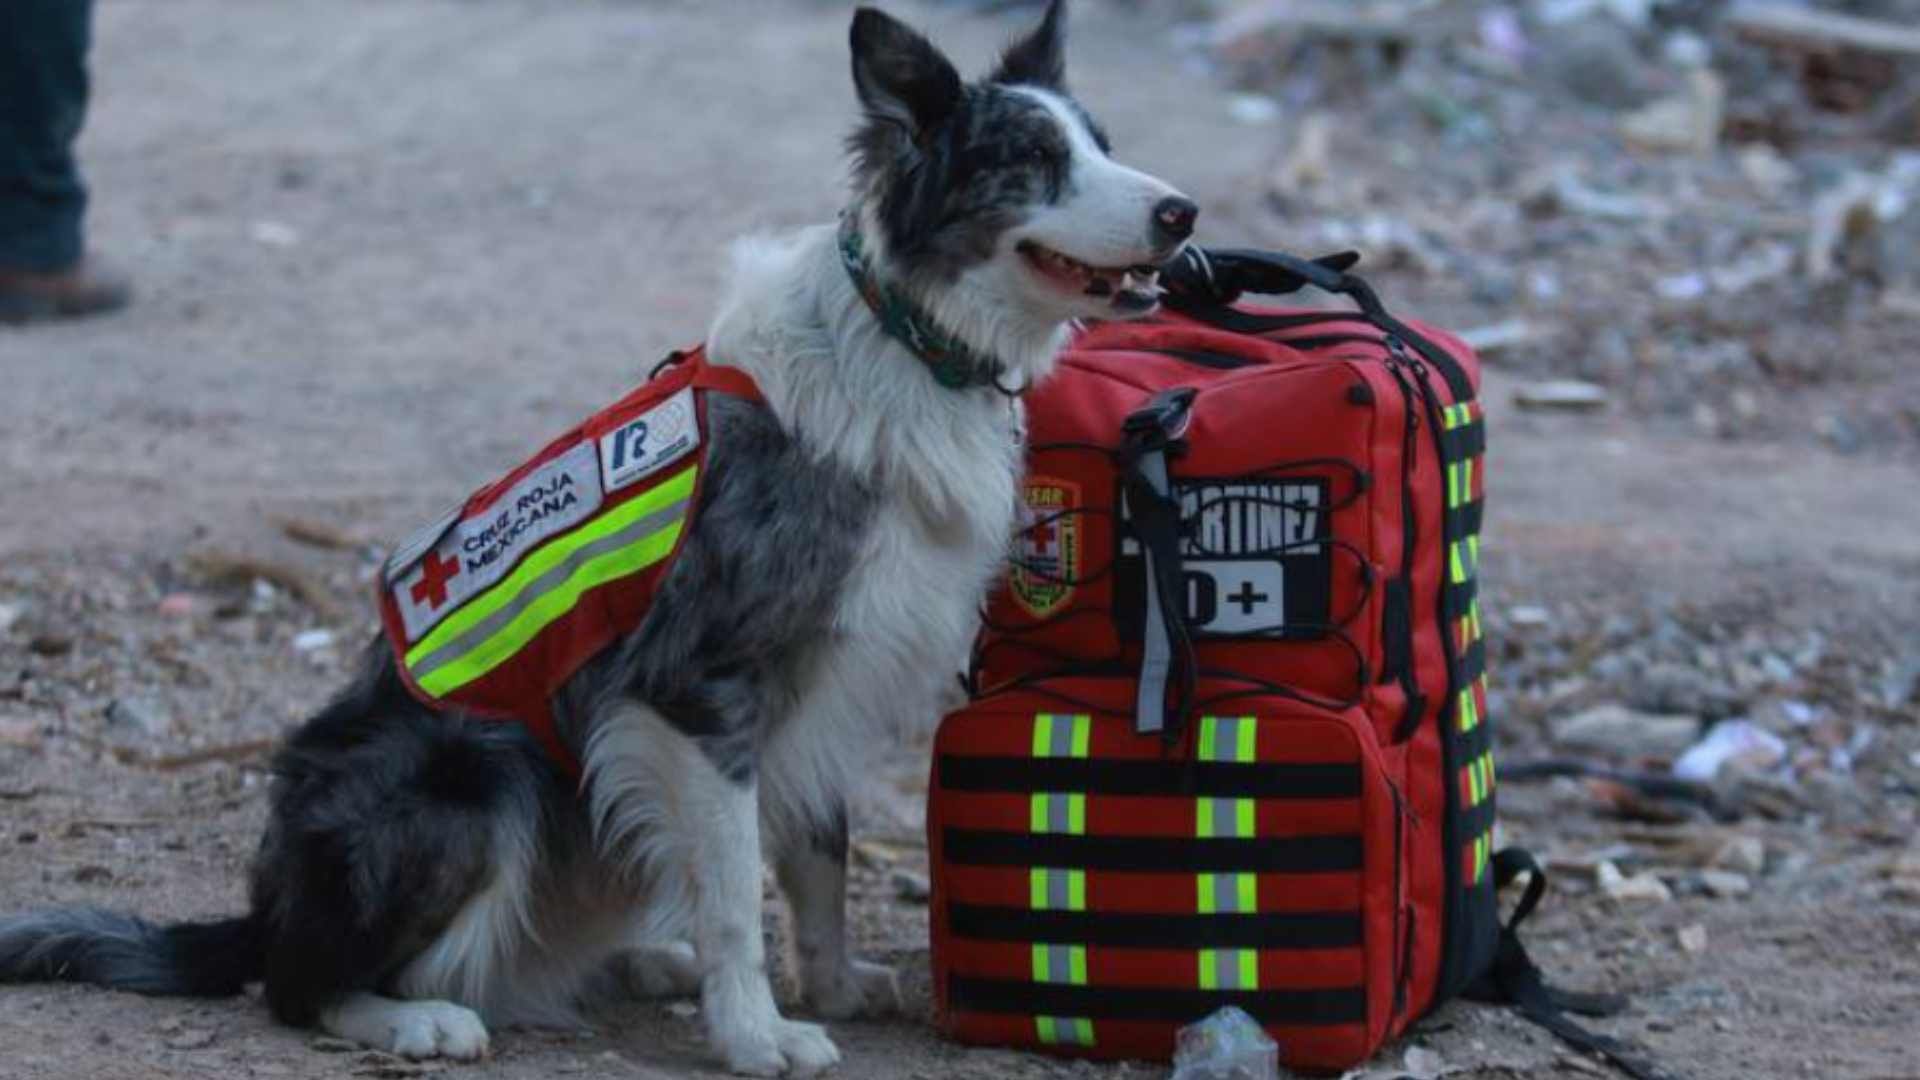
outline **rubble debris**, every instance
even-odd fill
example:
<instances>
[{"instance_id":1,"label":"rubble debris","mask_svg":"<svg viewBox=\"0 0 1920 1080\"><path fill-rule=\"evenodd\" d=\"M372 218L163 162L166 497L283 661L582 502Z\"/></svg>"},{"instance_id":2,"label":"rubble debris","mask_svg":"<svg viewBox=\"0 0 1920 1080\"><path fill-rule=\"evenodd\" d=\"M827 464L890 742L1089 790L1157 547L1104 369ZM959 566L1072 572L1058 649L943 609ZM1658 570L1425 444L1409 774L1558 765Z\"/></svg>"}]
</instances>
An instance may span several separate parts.
<instances>
[{"instance_id":1,"label":"rubble debris","mask_svg":"<svg viewBox=\"0 0 1920 1080\"><path fill-rule=\"evenodd\" d=\"M196 1050L210 1047L216 1040L217 1032L211 1028L181 1027L164 1040L165 1047L175 1050Z\"/></svg>"},{"instance_id":2,"label":"rubble debris","mask_svg":"<svg viewBox=\"0 0 1920 1080\"><path fill-rule=\"evenodd\" d=\"M1591 186L1581 179L1569 168L1561 167L1524 186L1521 195L1522 206L1531 214L1544 217L1564 212L1604 221L1629 223L1662 220L1672 212L1667 204L1649 197L1605 191Z\"/></svg>"},{"instance_id":3,"label":"rubble debris","mask_svg":"<svg viewBox=\"0 0 1920 1080\"><path fill-rule=\"evenodd\" d=\"M1714 851L1707 862L1710 868L1729 870L1750 875L1759 875L1765 868L1766 849L1764 843L1758 836L1738 835L1729 838Z\"/></svg>"},{"instance_id":4,"label":"rubble debris","mask_svg":"<svg viewBox=\"0 0 1920 1080\"><path fill-rule=\"evenodd\" d=\"M1525 384L1515 389L1513 400L1517 406L1527 409L1581 412L1592 412L1605 408L1611 399L1605 388L1592 383L1577 380L1562 379Z\"/></svg>"},{"instance_id":5,"label":"rubble debris","mask_svg":"<svg viewBox=\"0 0 1920 1080\"><path fill-rule=\"evenodd\" d=\"M188 568L213 584L250 587L263 583L281 589L312 610L333 620L338 617L337 607L330 592L309 574L300 568L256 556L217 550L204 550L188 554Z\"/></svg>"},{"instance_id":6,"label":"rubble debris","mask_svg":"<svg viewBox=\"0 0 1920 1080\"><path fill-rule=\"evenodd\" d=\"M285 537L301 544L327 550L355 550L368 546L370 541L332 523L293 516L281 516L273 519L273 523Z\"/></svg>"},{"instance_id":7,"label":"rubble debris","mask_svg":"<svg viewBox=\"0 0 1920 1080\"><path fill-rule=\"evenodd\" d=\"M1724 120L1726 89L1723 80L1710 69L1697 68L1689 73L1686 93L1656 101L1623 116L1620 121L1620 134L1631 147L1654 152L1681 152L1699 155L1711 154L1718 145Z\"/></svg>"},{"instance_id":8,"label":"rubble debris","mask_svg":"<svg viewBox=\"0 0 1920 1080\"><path fill-rule=\"evenodd\" d=\"M1843 49L1920 58L1920 27L1807 7L1798 4L1741 2L1724 16L1725 27L1748 39L1813 50Z\"/></svg>"},{"instance_id":9,"label":"rubble debris","mask_svg":"<svg viewBox=\"0 0 1920 1080\"><path fill-rule=\"evenodd\" d=\"M73 639L65 635L52 632L38 632L29 639L28 645L29 651L39 656L52 658L66 656L73 651L75 644Z\"/></svg>"},{"instance_id":10,"label":"rubble debris","mask_svg":"<svg viewBox=\"0 0 1920 1080\"><path fill-rule=\"evenodd\" d=\"M1251 126L1259 126L1273 123L1281 114L1280 104L1271 97L1263 94L1242 93L1230 96L1227 101L1228 113L1238 122Z\"/></svg>"},{"instance_id":11,"label":"rubble debris","mask_svg":"<svg viewBox=\"0 0 1920 1080\"><path fill-rule=\"evenodd\" d=\"M1596 870L1596 881L1602 893L1610 899L1622 903L1667 903L1674 898L1668 886L1652 873L1643 872L1630 876L1624 875L1613 862L1601 862Z\"/></svg>"},{"instance_id":12,"label":"rubble debris","mask_svg":"<svg viewBox=\"0 0 1920 1080\"><path fill-rule=\"evenodd\" d=\"M1324 110L1313 110L1301 118L1289 147L1275 170L1272 181L1272 195L1284 202L1324 184L1333 176L1331 143L1334 126L1332 114Z\"/></svg>"},{"instance_id":13,"label":"rubble debris","mask_svg":"<svg viewBox=\"0 0 1920 1080\"><path fill-rule=\"evenodd\" d=\"M929 881L924 875L904 869L896 869L890 876L890 882L897 898L914 903L925 903L931 898L931 886Z\"/></svg>"},{"instance_id":14,"label":"rubble debris","mask_svg":"<svg viewBox=\"0 0 1920 1080\"><path fill-rule=\"evenodd\" d=\"M1540 328L1526 320L1516 318L1489 325L1471 328L1461 332L1457 336L1469 347L1484 358L1539 340L1545 336Z\"/></svg>"},{"instance_id":15,"label":"rubble debris","mask_svg":"<svg viewBox=\"0 0 1920 1080\"><path fill-rule=\"evenodd\" d=\"M1700 884L1708 894L1716 898L1733 898L1748 895L1752 890L1752 882L1746 875L1735 872L1723 870L1708 869L1699 871L1698 878Z\"/></svg>"},{"instance_id":16,"label":"rubble debris","mask_svg":"<svg viewBox=\"0 0 1920 1080\"><path fill-rule=\"evenodd\" d=\"M308 654L331 648L338 638L334 631L322 627L303 631L295 635L291 642L291 647L296 653Z\"/></svg>"},{"instance_id":17,"label":"rubble debris","mask_svg":"<svg viewBox=\"0 0 1920 1080\"><path fill-rule=\"evenodd\" d=\"M1697 806L1717 819L1735 816L1715 789L1705 784L1677 779L1666 774L1617 769L1589 761L1564 758L1520 760L1500 766L1500 779L1507 784L1561 777L1579 777L1589 781L1589 791L1596 784L1610 786L1601 788L1595 793L1618 804L1623 792L1645 799ZM1657 815L1659 821L1689 820L1684 811Z\"/></svg>"},{"instance_id":18,"label":"rubble debris","mask_svg":"<svg viewBox=\"0 0 1920 1080\"><path fill-rule=\"evenodd\" d=\"M1673 773L1677 778L1699 781L1711 781L1728 766L1750 772L1763 772L1779 764L1786 757L1786 745L1779 737L1746 720L1729 720L1717 724L1697 743L1687 748L1673 764Z\"/></svg>"},{"instance_id":19,"label":"rubble debris","mask_svg":"<svg viewBox=\"0 0 1920 1080\"><path fill-rule=\"evenodd\" d=\"M1705 953L1709 941L1706 926L1699 924L1690 924L1679 929L1676 933L1678 943L1683 952L1694 955Z\"/></svg>"},{"instance_id":20,"label":"rubble debris","mask_svg":"<svg viewBox=\"0 0 1920 1080\"><path fill-rule=\"evenodd\" d=\"M175 592L162 597L156 606L156 613L167 618L189 618L198 614L202 608L202 603L199 597L189 593Z\"/></svg>"},{"instance_id":21,"label":"rubble debris","mask_svg":"<svg viewBox=\"0 0 1920 1080\"><path fill-rule=\"evenodd\" d=\"M1620 758L1637 759L1647 758L1670 759L1684 752L1698 736L1700 725L1697 717L1640 712L1610 701L1582 711L1553 724L1552 737L1557 744L1575 750L1602 753Z\"/></svg>"},{"instance_id":22,"label":"rubble debris","mask_svg":"<svg viewBox=\"0 0 1920 1080\"><path fill-rule=\"evenodd\" d=\"M1544 628L1553 625L1554 620L1550 609L1536 605L1516 605L1507 609L1507 618L1509 626L1520 629Z\"/></svg>"},{"instance_id":23,"label":"rubble debris","mask_svg":"<svg viewBox=\"0 0 1920 1080\"><path fill-rule=\"evenodd\" d=\"M107 708L105 718L110 727L119 729L123 732L149 737L157 737L165 734L170 726L170 722L159 704L149 699L139 698L114 699Z\"/></svg>"}]
</instances>

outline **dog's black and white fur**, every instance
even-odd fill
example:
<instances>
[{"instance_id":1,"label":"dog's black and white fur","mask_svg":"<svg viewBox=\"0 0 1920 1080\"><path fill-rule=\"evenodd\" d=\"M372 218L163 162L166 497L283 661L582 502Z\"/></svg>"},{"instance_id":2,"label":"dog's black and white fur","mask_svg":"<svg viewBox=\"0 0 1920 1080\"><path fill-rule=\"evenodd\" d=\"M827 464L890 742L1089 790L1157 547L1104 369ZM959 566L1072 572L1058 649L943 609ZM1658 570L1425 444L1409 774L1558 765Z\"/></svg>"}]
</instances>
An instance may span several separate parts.
<instances>
[{"instance_id":1,"label":"dog's black and white fur","mask_svg":"<svg viewBox=\"0 0 1920 1080\"><path fill-rule=\"evenodd\" d=\"M841 264L833 225L738 245L732 286L710 330L709 354L755 377L767 405L714 398L708 479L691 534L643 625L574 678L557 704L564 736L585 767L578 791L521 728L426 710L401 687L388 649L376 643L358 683L296 733L278 756L270 822L253 871L251 914L222 922L161 927L119 914L65 912L0 919L0 980L68 979L151 993L228 994L257 979L278 1017L410 1057L475 1058L488 1050L488 1024L576 1024L583 994L613 973L631 992L699 994L711 1046L730 1069L747 1075L811 1075L839 1058L823 1028L782 1018L766 977L760 924L763 852L791 900L805 1002L828 1019L880 1012L899 1004L892 972L850 957L843 921L847 793L873 744L931 721L975 630L978 604L1001 564L1015 520L1023 431L1019 404L991 385L948 390L874 318ZM929 42L886 15L862 9L852 22L853 75L865 118L851 139L857 216L874 272L997 367L992 378L1011 389L1045 378L1074 318L1127 315L1151 306L1151 282L1132 269L1167 259L1191 231L1194 208L1165 183L1112 161L1105 137L1063 88L1061 4L1057 0L1038 29L1010 49L991 78L968 85Z\"/></svg>"}]
</instances>

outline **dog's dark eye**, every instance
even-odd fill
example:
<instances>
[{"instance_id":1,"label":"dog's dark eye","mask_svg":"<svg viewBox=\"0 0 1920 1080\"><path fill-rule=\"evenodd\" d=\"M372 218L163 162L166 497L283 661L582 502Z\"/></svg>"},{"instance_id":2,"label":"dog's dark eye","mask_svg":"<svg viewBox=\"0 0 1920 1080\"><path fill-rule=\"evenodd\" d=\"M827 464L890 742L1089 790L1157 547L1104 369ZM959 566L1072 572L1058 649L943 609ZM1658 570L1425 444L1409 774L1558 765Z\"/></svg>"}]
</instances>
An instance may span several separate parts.
<instances>
[{"instance_id":1,"label":"dog's dark eye","mask_svg":"<svg viewBox=\"0 0 1920 1080\"><path fill-rule=\"evenodd\" d=\"M1037 144L1024 149L1020 155L1022 161L1029 164L1042 165L1050 164L1053 159L1053 155L1049 148Z\"/></svg>"}]
</instances>

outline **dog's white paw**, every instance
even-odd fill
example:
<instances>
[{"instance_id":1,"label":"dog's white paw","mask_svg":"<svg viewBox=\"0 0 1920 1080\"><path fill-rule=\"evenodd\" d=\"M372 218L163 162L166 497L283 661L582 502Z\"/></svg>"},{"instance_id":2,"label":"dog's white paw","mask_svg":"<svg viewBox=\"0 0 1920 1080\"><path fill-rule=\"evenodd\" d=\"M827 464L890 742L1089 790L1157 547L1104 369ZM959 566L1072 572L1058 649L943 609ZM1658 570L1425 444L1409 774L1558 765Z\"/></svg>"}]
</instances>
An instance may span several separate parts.
<instances>
[{"instance_id":1,"label":"dog's white paw","mask_svg":"<svg viewBox=\"0 0 1920 1080\"><path fill-rule=\"evenodd\" d=\"M477 1060L488 1052L491 1039L481 1018L472 1010L450 1002L429 1000L411 1001L361 995L346 1002L323 1016L323 1026L334 1034L376 1049L411 1059L442 1058L467 1061Z\"/></svg>"},{"instance_id":2,"label":"dog's white paw","mask_svg":"<svg viewBox=\"0 0 1920 1080\"><path fill-rule=\"evenodd\" d=\"M821 1025L777 1019L765 1031L731 1037L720 1049L730 1072L746 1076L804 1078L816 1076L840 1062L840 1053Z\"/></svg>"},{"instance_id":3,"label":"dog's white paw","mask_svg":"<svg viewBox=\"0 0 1920 1080\"><path fill-rule=\"evenodd\" d=\"M804 997L818 1015L833 1020L880 1017L896 1014L902 1010L903 998L896 973L892 967L850 959L819 978L810 979Z\"/></svg>"},{"instance_id":4,"label":"dog's white paw","mask_svg":"<svg viewBox=\"0 0 1920 1080\"><path fill-rule=\"evenodd\" d=\"M701 976L692 945L682 941L671 941L636 947L623 952L616 958L617 970L628 993L637 998L646 999L697 996L701 989Z\"/></svg>"}]
</instances>

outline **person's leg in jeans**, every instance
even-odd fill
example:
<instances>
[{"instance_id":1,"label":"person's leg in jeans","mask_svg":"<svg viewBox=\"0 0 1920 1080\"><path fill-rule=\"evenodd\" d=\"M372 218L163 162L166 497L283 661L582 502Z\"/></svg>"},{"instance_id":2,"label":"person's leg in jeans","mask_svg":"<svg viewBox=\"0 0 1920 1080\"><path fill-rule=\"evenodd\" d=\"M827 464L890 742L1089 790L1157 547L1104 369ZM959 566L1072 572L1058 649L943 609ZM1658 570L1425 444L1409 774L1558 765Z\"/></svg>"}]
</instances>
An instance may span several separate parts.
<instances>
[{"instance_id":1,"label":"person's leg in jeans","mask_svg":"<svg viewBox=\"0 0 1920 1080\"><path fill-rule=\"evenodd\" d=\"M88 94L87 52L91 36L92 0L0 0L0 321L87 314L122 306L127 298L125 283L86 261L82 227L87 198L72 150L84 120Z\"/></svg>"}]
</instances>

